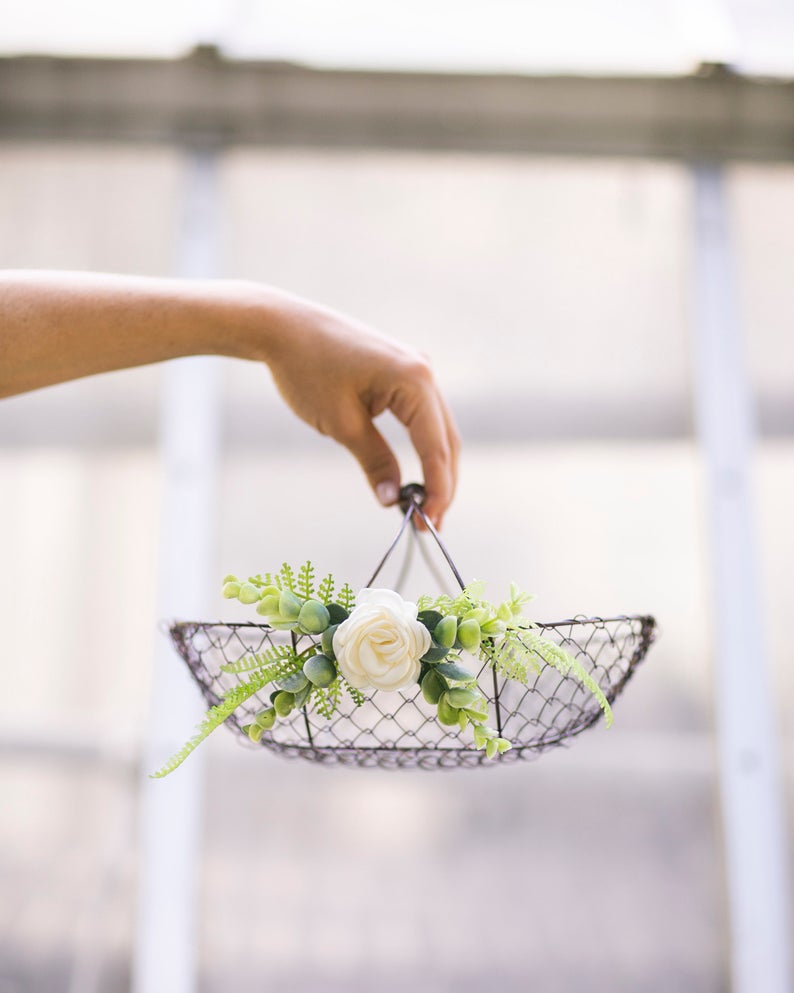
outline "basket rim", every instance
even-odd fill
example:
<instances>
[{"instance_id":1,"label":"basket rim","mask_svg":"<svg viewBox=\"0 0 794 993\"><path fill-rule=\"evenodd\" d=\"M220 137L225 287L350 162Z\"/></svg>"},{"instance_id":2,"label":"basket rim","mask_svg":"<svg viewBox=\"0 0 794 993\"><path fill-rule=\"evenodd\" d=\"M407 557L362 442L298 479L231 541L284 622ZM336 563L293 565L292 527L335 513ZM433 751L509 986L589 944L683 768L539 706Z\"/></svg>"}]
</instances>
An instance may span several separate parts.
<instances>
[{"instance_id":1,"label":"basket rim","mask_svg":"<svg viewBox=\"0 0 794 993\"><path fill-rule=\"evenodd\" d=\"M557 627L592 624L606 624L630 621L642 623L644 627L652 630L659 626L654 615L646 614L622 614L609 617L580 615L557 621L533 621L530 626L540 628L553 628ZM192 626L213 626L235 628L251 628L263 630L275 630L269 624L250 621L218 621L178 620L165 621L169 630Z\"/></svg>"}]
</instances>

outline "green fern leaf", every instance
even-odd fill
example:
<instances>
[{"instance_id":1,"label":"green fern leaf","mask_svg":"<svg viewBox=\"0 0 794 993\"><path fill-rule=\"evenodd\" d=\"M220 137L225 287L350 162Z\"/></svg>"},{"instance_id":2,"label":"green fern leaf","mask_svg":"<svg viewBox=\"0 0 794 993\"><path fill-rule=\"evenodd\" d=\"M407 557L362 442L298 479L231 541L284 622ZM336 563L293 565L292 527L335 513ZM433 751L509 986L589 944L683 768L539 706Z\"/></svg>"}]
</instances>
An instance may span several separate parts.
<instances>
[{"instance_id":1,"label":"green fern leaf","mask_svg":"<svg viewBox=\"0 0 794 993\"><path fill-rule=\"evenodd\" d=\"M316 687L313 693L313 698L316 710L322 716L329 720L333 716L338 706L341 696L342 689L341 680L337 677L328 687L324 688Z\"/></svg>"},{"instance_id":2,"label":"green fern leaf","mask_svg":"<svg viewBox=\"0 0 794 993\"><path fill-rule=\"evenodd\" d=\"M348 694L351 698L356 706L359 707L365 703L367 698L362 692L345 681L344 686Z\"/></svg>"},{"instance_id":3,"label":"green fern leaf","mask_svg":"<svg viewBox=\"0 0 794 993\"><path fill-rule=\"evenodd\" d=\"M296 592L295 587L295 578L294 571L290 565L285 562L282 565L279 575L281 588Z\"/></svg>"},{"instance_id":4,"label":"green fern leaf","mask_svg":"<svg viewBox=\"0 0 794 993\"><path fill-rule=\"evenodd\" d=\"M332 601L333 597L335 583L332 575L328 574L321 582L318 591L318 597L322 603L327 604Z\"/></svg>"},{"instance_id":5,"label":"green fern leaf","mask_svg":"<svg viewBox=\"0 0 794 993\"><path fill-rule=\"evenodd\" d=\"M308 560L299 568L296 584L296 593L305 600L314 599L314 586L315 570L312 562Z\"/></svg>"},{"instance_id":6,"label":"green fern leaf","mask_svg":"<svg viewBox=\"0 0 794 993\"><path fill-rule=\"evenodd\" d=\"M355 603L355 596L354 592L347 582L345 583L339 592L338 597L338 601L342 607L349 611L352 610Z\"/></svg>"},{"instance_id":7,"label":"green fern leaf","mask_svg":"<svg viewBox=\"0 0 794 993\"><path fill-rule=\"evenodd\" d=\"M577 659L572 656L556 643L541 637L525 627L518 636L518 631L508 633L506 640L512 640L517 647L521 646L528 655L533 654L565 676L571 676L576 679L592 694L604 714L605 725L608 729L613 724L613 715L609 702L601 688L592 676Z\"/></svg>"},{"instance_id":8,"label":"green fern leaf","mask_svg":"<svg viewBox=\"0 0 794 993\"><path fill-rule=\"evenodd\" d=\"M274 646L261 653L253 653L233 662L220 665L221 670L227 673L236 674L257 670L272 669L275 674L272 678L281 678L295 671L302 666L302 660L297 659L295 651L289 646Z\"/></svg>"},{"instance_id":9,"label":"green fern leaf","mask_svg":"<svg viewBox=\"0 0 794 993\"><path fill-rule=\"evenodd\" d=\"M251 679L236 686L226 693L219 704L210 708L198 726L195 733L181 749L171 757L161 769L150 775L150 778L162 778L174 771L188 756L246 700L266 685L269 680L261 674L256 674Z\"/></svg>"}]
</instances>

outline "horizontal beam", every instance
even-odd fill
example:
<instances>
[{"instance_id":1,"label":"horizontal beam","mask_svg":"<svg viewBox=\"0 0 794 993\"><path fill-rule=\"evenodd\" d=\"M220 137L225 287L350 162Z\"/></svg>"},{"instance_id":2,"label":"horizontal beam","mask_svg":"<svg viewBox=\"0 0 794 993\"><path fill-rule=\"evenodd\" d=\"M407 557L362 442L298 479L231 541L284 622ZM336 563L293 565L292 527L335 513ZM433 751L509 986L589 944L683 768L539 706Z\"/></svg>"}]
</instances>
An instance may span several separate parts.
<instances>
[{"instance_id":1,"label":"horizontal beam","mask_svg":"<svg viewBox=\"0 0 794 993\"><path fill-rule=\"evenodd\" d=\"M761 81L735 75L719 67L688 77L603 77L478 75L317 70L288 64L230 61L208 47L177 61L12 56L0 60L0 139L179 143L408 149L588 156L637 156L658 158L778 161L794 158L794 81Z\"/></svg>"}]
</instances>

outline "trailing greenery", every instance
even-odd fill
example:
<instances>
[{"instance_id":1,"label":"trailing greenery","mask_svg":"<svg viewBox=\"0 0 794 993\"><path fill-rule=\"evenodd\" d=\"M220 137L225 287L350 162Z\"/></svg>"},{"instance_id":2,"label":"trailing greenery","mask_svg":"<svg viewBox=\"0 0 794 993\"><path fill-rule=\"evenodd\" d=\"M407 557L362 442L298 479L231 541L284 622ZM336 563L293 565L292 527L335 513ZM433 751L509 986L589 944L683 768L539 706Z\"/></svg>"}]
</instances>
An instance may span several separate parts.
<instances>
[{"instance_id":1,"label":"trailing greenery","mask_svg":"<svg viewBox=\"0 0 794 993\"><path fill-rule=\"evenodd\" d=\"M210 708L190 739L163 767L153 774L151 778L162 778L172 772L218 727L243 703L269 683L266 672L256 674L249 680L238 685L226 693L220 703Z\"/></svg>"},{"instance_id":2,"label":"trailing greenery","mask_svg":"<svg viewBox=\"0 0 794 993\"><path fill-rule=\"evenodd\" d=\"M295 711L314 712L329 721L337 711L345 693L357 707L365 704L367 696L344 678L362 682L356 667L342 671L335 652L344 652L346 635L338 642L336 630L348 620L355 626L356 594L347 582L338 589L333 576L327 575L317 585L315 567L308 561L296 570L285 562L277 573L258 574L243 582L233 575L224 578L223 596L254 607L273 630L291 632L291 645L273 645L220 667L226 673L251 677L228 690L219 704L209 710L191 739L154 776L159 778L173 771L206 737L256 692L272 684L269 706L262 709L244 729L255 743ZM603 691L582 664L557 644L544 638L521 613L532 597L511 583L508 598L497 605L484 598L485 585L474 581L456 595L420 596L414 613L394 623L406 625L422 657L406 656L409 681L416 678L426 703L436 708L439 723L461 733L470 731L475 746L491 758L508 750L512 744L489 726L489 704L474 675L463 662L466 654L474 656L505 678L529 685L545 665L581 683L603 710L607 726L612 724L612 712ZM390 598L405 607L397 594L375 590L366 595ZM370 614L358 615L358 630L369 621Z\"/></svg>"}]
</instances>

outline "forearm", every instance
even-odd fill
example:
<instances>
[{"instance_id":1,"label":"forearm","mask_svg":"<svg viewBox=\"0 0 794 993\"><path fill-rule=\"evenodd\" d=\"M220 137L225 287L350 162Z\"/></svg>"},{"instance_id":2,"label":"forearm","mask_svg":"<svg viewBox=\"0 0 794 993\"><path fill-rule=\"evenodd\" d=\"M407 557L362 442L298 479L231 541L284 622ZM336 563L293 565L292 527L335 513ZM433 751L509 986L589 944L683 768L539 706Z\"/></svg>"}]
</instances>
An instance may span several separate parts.
<instances>
[{"instance_id":1,"label":"forearm","mask_svg":"<svg viewBox=\"0 0 794 993\"><path fill-rule=\"evenodd\" d=\"M304 421L348 447L360 463L382 503L395 502L401 473L396 458L372 421L389 409L406 427L423 467L427 489L426 511L438 525L454 491L459 440L452 416L425 357L415 350L338 313L264 285L239 281L191 281L78 273L0 271L0 398L99 373L197 354L224 355L267 363L282 397Z\"/></svg>"},{"instance_id":2,"label":"forearm","mask_svg":"<svg viewBox=\"0 0 794 993\"><path fill-rule=\"evenodd\" d=\"M89 375L195 354L219 354L267 361L271 340L280 333L291 298L255 284L221 281L189 281L82 273L0 271L0 396L6 396Z\"/></svg>"}]
</instances>

